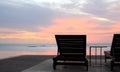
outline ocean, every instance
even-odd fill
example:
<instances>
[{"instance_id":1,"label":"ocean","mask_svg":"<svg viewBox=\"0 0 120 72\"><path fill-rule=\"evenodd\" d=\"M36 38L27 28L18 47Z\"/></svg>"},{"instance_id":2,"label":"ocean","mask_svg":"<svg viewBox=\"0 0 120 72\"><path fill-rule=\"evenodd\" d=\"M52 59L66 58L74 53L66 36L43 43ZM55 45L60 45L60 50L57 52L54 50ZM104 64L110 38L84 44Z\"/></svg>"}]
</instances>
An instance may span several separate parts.
<instances>
[{"instance_id":1,"label":"ocean","mask_svg":"<svg viewBox=\"0 0 120 72\"><path fill-rule=\"evenodd\" d=\"M55 44L0 44L0 59L2 59L16 56L25 55L56 55L57 53L57 45ZM106 43L102 44L87 44L86 54L89 55L89 47L92 46L107 46L107 48L103 48L102 54L105 54L103 52L106 50L110 50L110 44L109 43ZM96 54L95 53L95 51L93 48L92 50L92 55ZM100 54L99 51L97 51L98 55Z\"/></svg>"}]
</instances>

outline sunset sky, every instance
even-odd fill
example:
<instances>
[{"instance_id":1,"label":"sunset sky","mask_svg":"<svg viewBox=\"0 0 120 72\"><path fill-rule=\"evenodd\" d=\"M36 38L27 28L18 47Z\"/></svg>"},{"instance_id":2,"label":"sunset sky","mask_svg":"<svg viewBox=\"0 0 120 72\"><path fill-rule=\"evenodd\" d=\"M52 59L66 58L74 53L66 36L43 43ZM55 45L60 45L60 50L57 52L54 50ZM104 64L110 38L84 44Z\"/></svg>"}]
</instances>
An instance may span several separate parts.
<instances>
[{"instance_id":1,"label":"sunset sky","mask_svg":"<svg viewBox=\"0 0 120 72\"><path fill-rule=\"evenodd\" d=\"M54 35L57 34L86 34L87 36L87 42L90 43L111 43L113 34L116 33L120 33L120 0L0 0L0 44L17 44L45 43L55 43L55 40Z\"/></svg>"}]
</instances>

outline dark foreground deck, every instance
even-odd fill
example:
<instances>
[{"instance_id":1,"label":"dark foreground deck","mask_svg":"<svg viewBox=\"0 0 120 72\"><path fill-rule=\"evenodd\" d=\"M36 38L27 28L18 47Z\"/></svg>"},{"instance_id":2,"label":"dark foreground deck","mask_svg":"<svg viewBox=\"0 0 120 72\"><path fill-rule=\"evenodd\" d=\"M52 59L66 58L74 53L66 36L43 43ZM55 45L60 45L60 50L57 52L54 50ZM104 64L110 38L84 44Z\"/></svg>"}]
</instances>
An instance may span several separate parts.
<instances>
[{"instance_id":1,"label":"dark foreground deck","mask_svg":"<svg viewBox=\"0 0 120 72\"><path fill-rule=\"evenodd\" d=\"M91 64L91 66L89 62L89 67L88 71L85 70L87 69L83 66L66 66L62 65L64 66L60 65L56 67L58 68L55 70L53 70L52 65L53 62L52 59L54 56L50 56L38 55L27 55L23 56L20 56L6 59L0 60L0 72L116 72L120 72L120 66L116 66L114 67L114 71L111 71L110 68L110 60L108 60L106 64L104 61L104 57L102 57L102 61L101 65L100 62L99 57L97 61L96 63L95 57L92 57ZM88 59L89 61L89 56Z\"/></svg>"},{"instance_id":2,"label":"dark foreground deck","mask_svg":"<svg viewBox=\"0 0 120 72\"><path fill-rule=\"evenodd\" d=\"M22 55L24 56L19 56L5 59L1 59L0 62L0 72L20 72L25 69L29 68L40 63L41 62L42 62L53 57L53 56L39 55Z\"/></svg>"}]
</instances>

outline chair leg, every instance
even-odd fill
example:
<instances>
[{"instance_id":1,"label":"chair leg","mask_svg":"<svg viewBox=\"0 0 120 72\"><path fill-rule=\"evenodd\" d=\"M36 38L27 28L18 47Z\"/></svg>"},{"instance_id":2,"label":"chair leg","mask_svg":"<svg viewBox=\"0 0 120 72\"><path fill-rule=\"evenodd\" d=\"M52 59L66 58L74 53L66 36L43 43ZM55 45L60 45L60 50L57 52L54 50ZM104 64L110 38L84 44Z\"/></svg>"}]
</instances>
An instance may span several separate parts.
<instances>
[{"instance_id":1,"label":"chair leg","mask_svg":"<svg viewBox=\"0 0 120 72\"><path fill-rule=\"evenodd\" d=\"M105 55L105 64L107 61L107 57Z\"/></svg>"},{"instance_id":2,"label":"chair leg","mask_svg":"<svg viewBox=\"0 0 120 72\"><path fill-rule=\"evenodd\" d=\"M86 69L88 72L88 63L87 59L85 63L86 65Z\"/></svg>"},{"instance_id":3,"label":"chair leg","mask_svg":"<svg viewBox=\"0 0 120 72\"><path fill-rule=\"evenodd\" d=\"M56 67L57 62L55 58L53 58L53 68L55 71Z\"/></svg>"},{"instance_id":4,"label":"chair leg","mask_svg":"<svg viewBox=\"0 0 120 72\"><path fill-rule=\"evenodd\" d=\"M113 59L111 62L111 71L113 71L114 63Z\"/></svg>"}]
</instances>

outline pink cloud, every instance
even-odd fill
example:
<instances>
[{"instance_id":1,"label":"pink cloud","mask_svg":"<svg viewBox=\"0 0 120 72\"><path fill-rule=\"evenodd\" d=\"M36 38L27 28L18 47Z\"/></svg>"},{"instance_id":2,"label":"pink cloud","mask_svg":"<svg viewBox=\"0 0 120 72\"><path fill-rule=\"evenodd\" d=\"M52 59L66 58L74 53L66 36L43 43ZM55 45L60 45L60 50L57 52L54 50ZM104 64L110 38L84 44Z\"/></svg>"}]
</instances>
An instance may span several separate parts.
<instances>
[{"instance_id":1,"label":"pink cloud","mask_svg":"<svg viewBox=\"0 0 120 72\"><path fill-rule=\"evenodd\" d=\"M107 42L111 41L111 35L113 35L108 33L112 32L106 29L104 31L103 29L99 30L101 29L97 30L97 28L95 31L95 28L102 27L102 25L94 23L94 22L92 18L88 17L78 18L80 17L70 17L72 18L68 17L63 17L65 18L57 18L53 19L53 24L51 26L47 27L39 27L39 29L40 29L42 33L48 33L45 35L51 38L51 42L55 42L54 35L57 34L86 34L87 36L87 41L90 42L99 42L97 43L102 42ZM91 22L92 20L93 22Z\"/></svg>"},{"instance_id":2,"label":"pink cloud","mask_svg":"<svg viewBox=\"0 0 120 72\"><path fill-rule=\"evenodd\" d=\"M95 42L100 43L111 42L113 33L119 33L120 26L120 22L106 26L107 27L109 27L109 29L102 29L103 26L104 26L103 24L101 25L96 23L93 18L89 17L64 17L62 18L55 18L52 20L53 22L54 23L49 26L45 27L41 26L38 27L39 31L40 32L33 32L22 30L12 29L8 29L6 28L0 29L0 32L9 32L9 34L0 34L0 38L3 39L8 39L6 38L12 39L16 39L15 43L16 42L23 43L56 43L54 35L57 34L86 34L87 36L87 42L90 43L90 42L95 43ZM100 29L96 29L98 28L102 28Z\"/></svg>"}]
</instances>

